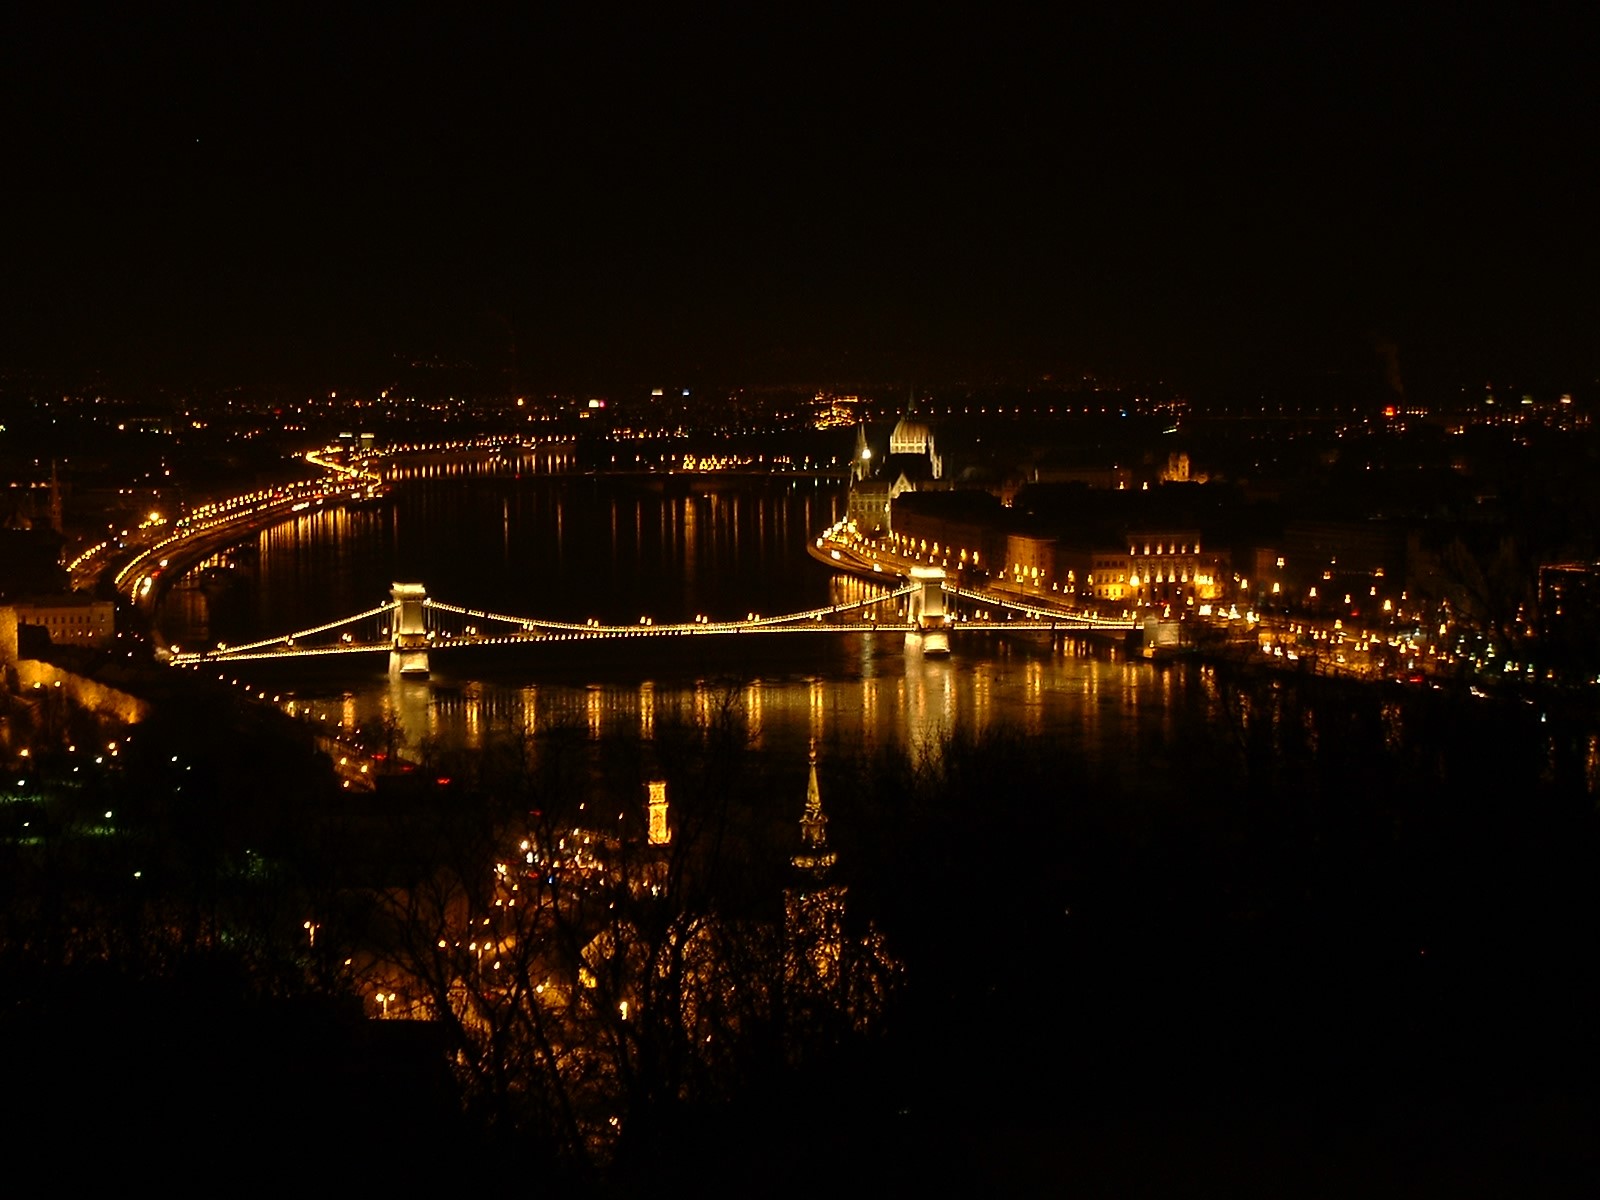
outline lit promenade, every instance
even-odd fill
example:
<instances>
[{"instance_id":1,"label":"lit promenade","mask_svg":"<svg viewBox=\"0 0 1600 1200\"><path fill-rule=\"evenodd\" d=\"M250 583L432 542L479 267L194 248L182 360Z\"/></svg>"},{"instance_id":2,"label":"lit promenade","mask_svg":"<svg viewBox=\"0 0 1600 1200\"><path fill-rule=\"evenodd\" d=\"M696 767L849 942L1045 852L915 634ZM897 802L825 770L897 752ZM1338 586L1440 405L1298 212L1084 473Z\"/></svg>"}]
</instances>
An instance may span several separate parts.
<instances>
[{"instance_id":1,"label":"lit promenade","mask_svg":"<svg viewBox=\"0 0 1600 1200\"><path fill-rule=\"evenodd\" d=\"M154 527L153 540L124 563L113 578L116 589L135 601L150 600L159 580L175 559L190 559L216 546L225 545L248 532L318 506L370 499L383 487L378 475L361 467L347 467L311 451L304 456L306 462L328 473L320 477L243 494L200 507L163 529ZM77 569L107 548L103 545L86 552L72 566Z\"/></svg>"},{"instance_id":2,"label":"lit promenade","mask_svg":"<svg viewBox=\"0 0 1600 1200\"><path fill-rule=\"evenodd\" d=\"M1014 592L960 585L947 576L942 588L946 596L1007 613L1004 627L1009 629L1129 631L1142 625L1130 614L1110 618L1095 611L1070 607L1042 595L1034 603ZM874 582L882 582L914 575L924 564L885 551L865 550L850 539L839 535L842 523L825 532L807 546L812 557L822 564ZM995 623L992 618L978 617L979 622ZM1019 622L1010 614L1018 614L1023 618Z\"/></svg>"}]
</instances>

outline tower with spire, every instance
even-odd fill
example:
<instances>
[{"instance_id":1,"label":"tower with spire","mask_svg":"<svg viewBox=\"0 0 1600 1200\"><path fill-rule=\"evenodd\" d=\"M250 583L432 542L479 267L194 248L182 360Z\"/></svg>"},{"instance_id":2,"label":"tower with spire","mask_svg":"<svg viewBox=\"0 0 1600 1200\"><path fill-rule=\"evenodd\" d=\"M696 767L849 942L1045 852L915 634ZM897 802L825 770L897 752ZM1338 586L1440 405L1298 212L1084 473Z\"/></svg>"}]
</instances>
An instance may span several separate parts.
<instances>
[{"instance_id":1,"label":"tower with spire","mask_svg":"<svg viewBox=\"0 0 1600 1200\"><path fill-rule=\"evenodd\" d=\"M856 442L851 464L852 482L859 483L865 481L871 473L871 451L868 444L865 421L857 425Z\"/></svg>"},{"instance_id":2,"label":"tower with spire","mask_svg":"<svg viewBox=\"0 0 1600 1200\"><path fill-rule=\"evenodd\" d=\"M838 995L843 976L845 886L828 879L837 858L826 839L827 818L823 810L817 773L817 753L814 739L810 747L807 793L804 811L800 820L801 848L790 858L796 880L785 892L785 964L788 983L803 995Z\"/></svg>"}]
</instances>

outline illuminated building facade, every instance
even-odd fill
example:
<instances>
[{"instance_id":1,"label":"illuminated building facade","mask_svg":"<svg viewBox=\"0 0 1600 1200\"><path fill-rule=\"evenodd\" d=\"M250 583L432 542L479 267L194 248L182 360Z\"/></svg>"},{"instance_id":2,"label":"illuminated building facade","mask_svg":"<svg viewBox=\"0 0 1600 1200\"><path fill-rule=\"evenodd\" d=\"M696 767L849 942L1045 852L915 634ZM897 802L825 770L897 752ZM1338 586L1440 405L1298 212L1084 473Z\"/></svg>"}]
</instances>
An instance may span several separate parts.
<instances>
[{"instance_id":1,"label":"illuminated building facade","mask_svg":"<svg viewBox=\"0 0 1600 1200\"><path fill-rule=\"evenodd\" d=\"M847 520L853 524L858 532L868 536L880 536L889 532L891 501L905 488L885 480L865 479L851 483L847 502Z\"/></svg>"},{"instance_id":2,"label":"illuminated building facade","mask_svg":"<svg viewBox=\"0 0 1600 1200\"><path fill-rule=\"evenodd\" d=\"M1128 584L1130 597L1141 606L1186 606L1218 599L1222 596L1220 563L1217 555L1202 552L1199 531L1193 529L1129 531Z\"/></svg>"},{"instance_id":3,"label":"illuminated building facade","mask_svg":"<svg viewBox=\"0 0 1600 1200\"><path fill-rule=\"evenodd\" d=\"M1224 557L1202 546L1200 530L1188 527L1118 526L1093 520L1057 533L1060 525L1014 515L989 493L965 491L907 496L895 504L889 548L899 555L956 573L969 572L1011 589L1078 602L1137 607L1191 607L1223 598Z\"/></svg>"},{"instance_id":4,"label":"illuminated building facade","mask_svg":"<svg viewBox=\"0 0 1600 1200\"><path fill-rule=\"evenodd\" d=\"M1100 550L1094 551L1089 576L1089 597L1097 601L1128 602L1135 598L1138 585L1134 582L1133 558L1131 554Z\"/></svg>"},{"instance_id":5,"label":"illuminated building facade","mask_svg":"<svg viewBox=\"0 0 1600 1200\"><path fill-rule=\"evenodd\" d=\"M1003 562L1007 582L1036 590L1051 591L1053 583L1058 583L1057 540L1052 537L1026 533L1010 533L1006 535Z\"/></svg>"},{"instance_id":6,"label":"illuminated building facade","mask_svg":"<svg viewBox=\"0 0 1600 1200\"><path fill-rule=\"evenodd\" d=\"M12 628L30 626L42 629L54 645L105 648L110 646L115 638L113 601L75 595L65 595L45 599L17 601L8 607L8 621L12 622Z\"/></svg>"},{"instance_id":7,"label":"illuminated building facade","mask_svg":"<svg viewBox=\"0 0 1600 1200\"><path fill-rule=\"evenodd\" d=\"M890 533L891 547L896 553L952 572L985 572L1003 560L1005 534L1001 527L1006 514L998 499L989 493L969 491L927 493L918 492L896 500L893 529Z\"/></svg>"}]
</instances>

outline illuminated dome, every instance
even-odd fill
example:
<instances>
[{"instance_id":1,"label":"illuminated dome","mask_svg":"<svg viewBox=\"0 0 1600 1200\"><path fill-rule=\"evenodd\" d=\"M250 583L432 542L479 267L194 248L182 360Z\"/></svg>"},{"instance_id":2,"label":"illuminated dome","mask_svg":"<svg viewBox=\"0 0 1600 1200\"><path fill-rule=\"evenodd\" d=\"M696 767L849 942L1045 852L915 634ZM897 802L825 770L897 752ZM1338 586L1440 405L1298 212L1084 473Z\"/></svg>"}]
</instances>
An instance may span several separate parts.
<instances>
[{"instance_id":1,"label":"illuminated dome","mask_svg":"<svg viewBox=\"0 0 1600 1200\"><path fill-rule=\"evenodd\" d=\"M932 433L927 425L904 416L896 425L891 433L889 449L889 454L929 454L933 444Z\"/></svg>"},{"instance_id":2,"label":"illuminated dome","mask_svg":"<svg viewBox=\"0 0 1600 1200\"><path fill-rule=\"evenodd\" d=\"M892 464L898 459L903 464L908 457L923 460L934 481L942 478L942 460L935 447L934 435L928 425L915 419L908 413L900 419L891 433L889 443L889 459Z\"/></svg>"}]
</instances>

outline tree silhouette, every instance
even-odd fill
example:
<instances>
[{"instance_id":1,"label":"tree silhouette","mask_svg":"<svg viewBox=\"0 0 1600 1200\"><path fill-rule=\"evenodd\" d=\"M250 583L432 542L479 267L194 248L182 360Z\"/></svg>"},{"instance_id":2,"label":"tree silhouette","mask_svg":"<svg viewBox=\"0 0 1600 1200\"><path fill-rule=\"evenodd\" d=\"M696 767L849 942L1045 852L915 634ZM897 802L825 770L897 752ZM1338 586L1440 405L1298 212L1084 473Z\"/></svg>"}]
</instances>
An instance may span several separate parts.
<instances>
[{"instance_id":1,"label":"tree silhouette","mask_svg":"<svg viewBox=\"0 0 1600 1200\"><path fill-rule=\"evenodd\" d=\"M658 726L648 754L638 738L594 744L570 727L546 728L491 748L479 757L480 771L414 824L415 870L367 893L367 910L347 932L353 944L375 948L362 973L369 994L392 998L389 1012L429 1018L443 1029L467 1108L493 1131L538 1142L551 1156L589 1174L608 1165L625 1173L668 1153L689 1111L720 1110L790 1067L795 1048L836 1040L797 1031L797 1023L816 1029L853 1003L863 1013L876 985L855 969L829 1009L787 977L782 876L772 871L795 845L798 810L779 823L747 799L759 781L748 775L749 731L738 703L710 703L700 724ZM658 771L672 790L670 840L649 839L643 779ZM596 785L594 759L636 772L632 799L610 802Z\"/></svg>"}]
</instances>

